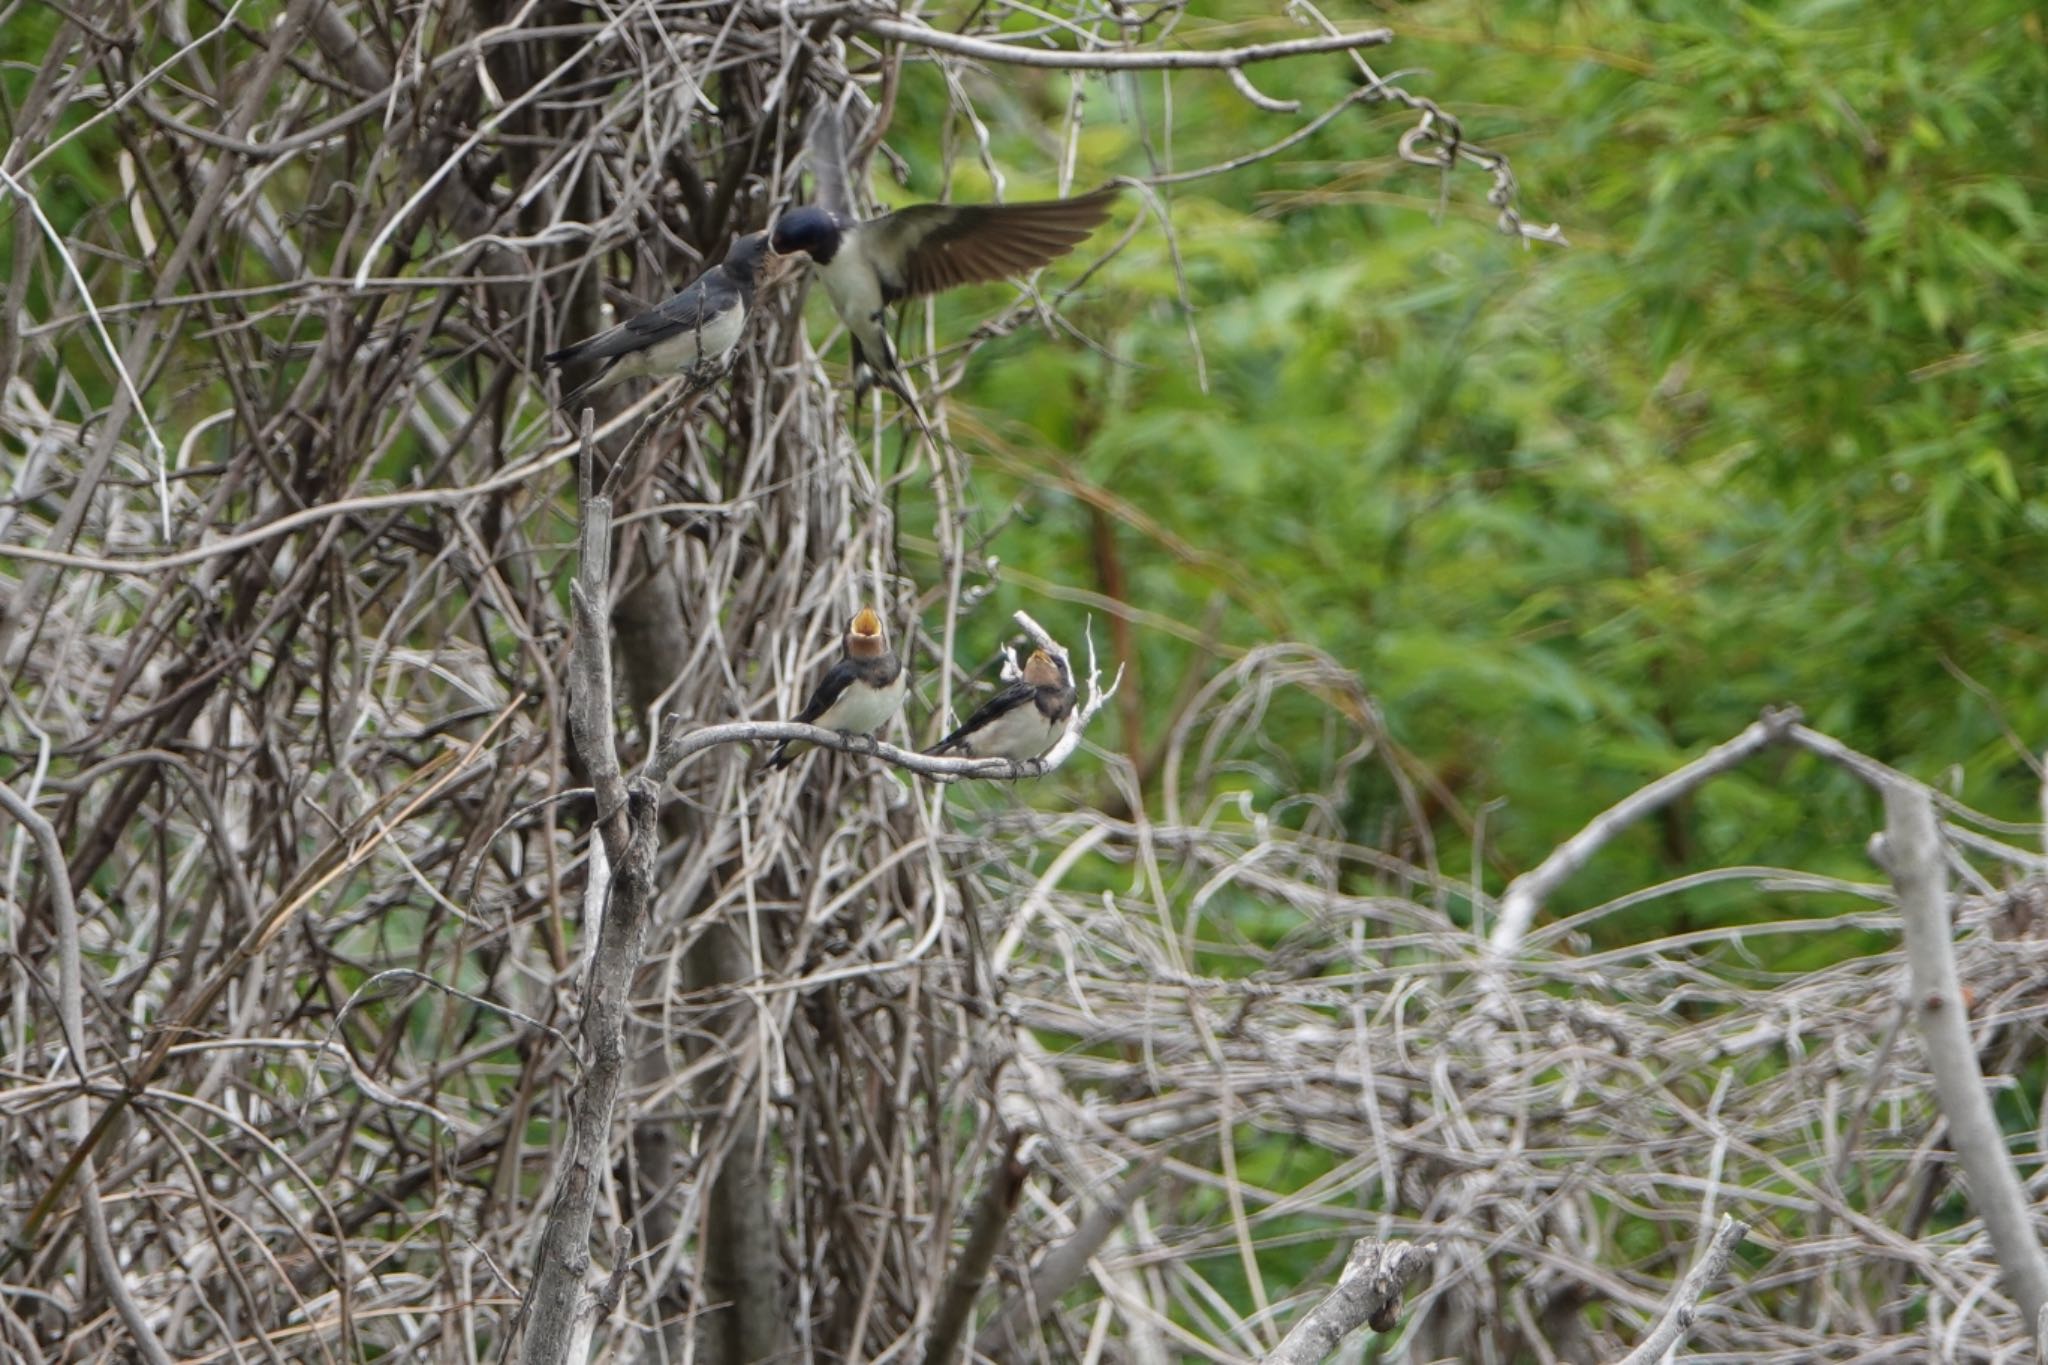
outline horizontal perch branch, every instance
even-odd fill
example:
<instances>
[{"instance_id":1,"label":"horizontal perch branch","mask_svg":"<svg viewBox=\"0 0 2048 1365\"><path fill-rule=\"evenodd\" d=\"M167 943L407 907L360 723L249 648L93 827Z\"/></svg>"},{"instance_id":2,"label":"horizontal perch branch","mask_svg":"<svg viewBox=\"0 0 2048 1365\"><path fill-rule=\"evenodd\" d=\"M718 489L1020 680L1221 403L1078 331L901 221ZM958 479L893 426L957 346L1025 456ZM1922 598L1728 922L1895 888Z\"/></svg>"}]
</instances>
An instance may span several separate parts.
<instances>
[{"instance_id":1,"label":"horizontal perch branch","mask_svg":"<svg viewBox=\"0 0 2048 1365\"><path fill-rule=\"evenodd\" d=\"M1075 712L1064 734L1042 757L1026 760L999 758L948 758L905 749L870 737L853 735L794 721L739 721L688 729L673 728L654 755L650 776L658 782L665 781L681 763L722 744L800 741L836 751L866 755L911 772L938 779L976 778L1013 781L1042 776L1060 767L1079 746L1087 725L1121 686L1122 668L1106 689L1101 686L1091 639L1085 699ZM1026 612L1018 611L1014 617L1037 644L1057 656L1068 677L1073 677L1068 651L1056 643Z\"/></svg>"},{"instance_id":2,"label":"horizontal perch branch","mask_svg":"<svg viewBox=\"0 0 2048 1365\"><path fill-rule=\"evenodd\" d=\"M952 758L930 755L877 740L794 721L729 722L673 733L663 744L653 763L653 775L662 778L686 761L718 745L737 743L774 743L787 740L806 742L822 748L874 757L894 766L933 778L983 778L993 780L1021 780L1044 775L1056 769L1078 746L1080 730L1078 723L1045 756L1027 761L998 758Z\"/></svg>"},{"instance_id":3,"label":"horizontal perch branch","mask_svg":"<svg viewBox=\"0 0 2048 1365\"><path fill-rule=\"evenodd\" d=\"M1382 28L1216 50L1177 49L1146 51L1113 50L1087 51L1030 46L969 36L878 15L857 19L858 27L876 36L960 56L993 62L1044 68L1096 70L1239 70L1247 65L1298 56L1347 51L1392 43L1393 31Z\"/></svg>"}]
</instances>

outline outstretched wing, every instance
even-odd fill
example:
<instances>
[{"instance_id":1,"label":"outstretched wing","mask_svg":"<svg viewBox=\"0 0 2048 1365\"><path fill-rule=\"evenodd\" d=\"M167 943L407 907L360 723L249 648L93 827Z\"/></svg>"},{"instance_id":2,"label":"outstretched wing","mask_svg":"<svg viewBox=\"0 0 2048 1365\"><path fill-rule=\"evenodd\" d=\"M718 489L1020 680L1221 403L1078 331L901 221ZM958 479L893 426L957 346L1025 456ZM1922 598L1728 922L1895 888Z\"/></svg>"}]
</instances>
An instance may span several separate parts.
<instances>
[{"instance_id":1,"label":"outstretched wing","mask_svg":"<svg viewBox=\"0 0 2048 1365\"><path fill-rule=\"evenodd\" d=\"M1106 220L1121 187L1111 184L1070 199L1004 204L968 205L932 204L909 207L859 225L864 247L882 279L886 301L935 293L954 286L1024 275L1069 252Z\"/></svg>"}]
</instances>

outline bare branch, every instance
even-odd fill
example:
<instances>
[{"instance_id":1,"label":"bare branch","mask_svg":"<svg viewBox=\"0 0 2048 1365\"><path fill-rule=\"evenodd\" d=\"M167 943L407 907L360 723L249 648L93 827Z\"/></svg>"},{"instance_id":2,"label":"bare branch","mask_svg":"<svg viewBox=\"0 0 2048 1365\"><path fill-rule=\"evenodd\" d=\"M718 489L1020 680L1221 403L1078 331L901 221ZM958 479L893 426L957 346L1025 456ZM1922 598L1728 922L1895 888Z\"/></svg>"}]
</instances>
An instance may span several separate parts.
<instances>
[{"instance_id":1,"label":"bare branch","mask_svg":"<svg viewBox=\"0 0 2048 1365\"><path fill-rule=\"evenodd\" d=\"M1946 862L1931 798L1919 785L1893 781L1883 786L1887 828L1875 852L1897 888L1917 1023L1927 1052L1935 1092L1974 1205L1988 1232L2003 1276L2027 1321L2036 1322L2048 1308L2048 1262L2034 1228L2031 1199L2017 1174L1986 1089L1954 955L1954 924L1948 895Z\"/></svg>"},{"instance_id":2,"label":"bare branch","mask_svg":"<svg viewBox=\"0 0 2048 1365\"><path fill-rule=\"evenodd\" d=\"M0 554L39 563L108 574L153 575L233 555L292 532L371 512L433 507L459 507L525 483L575 452L574 444L565 443L530 460L519 463L465 488L425 489L362 496L298 510L194 548L160 556L125 558L91 556L26 545L0 545Z\"/></svg>"},{"instance_id":3,"label":"bare branch","mask_svg":"<svg viewBox=\"0 0 2048 1365\"><path fill-rule=\"evenodd\" d=\"M1071 1235L1047 1249L1033 1269L1027 1285L1010 1297L982 1328L977 1337L977 1350L984 1355L995 1355L1006 1333L1031 1315L1047 1313L1072 1286L1079 1282L1089 1263L1128 1215L1132 1204L1150 1187L1167 1159L1163 1149L1146 1158L1116 1189L1111 1196L1092 1205Z\"/></svg>"},{"instance_id":4,"label":"bare branch","mask_svg":"<svg viewBox=\"0 0 2048 1365\"><path fill-rule=\"evenodd\" d=\"M579 630L569 674L571 732L597 795L597 831L603 846L603 860L594 857L585 920L596 919L598 939L586 982L582 1030L586 1069L540 1247L532 1288L525 1300L524 1365L563 1365L577 1331L580 1295L590 1263L589 1241L602 1173L608 1166L613 1110L624 1070L627 1005L652 895L658 796L644 780L628 785L622 777L613 734L609 620L610 500L589 495L592 421L587 411L583 423L579 563L572 590Z\"/></svg>"},{"instance_id":5,"label":"bare branch","mask_svg":"<svg viewBox=\"0 0 2048 1365\"><path fill-rule=\"evenodd\" d=\"M1247 65L1299 56L1348 51L1391 43L1394 35L1390 29L1373 29L1216 50L1177 49L1136 51L1123 48L1081 51L1024 45L970 36L878 15L862 15L853 20L861 29L883 38L977 60L1042 68L1105 71L1152 70L1239 70Z\"/></svg>"},{"instance_id":6,"label":"bare branch","mask_svg":"<svg viewBox=\"0 0 2048 1365\"><path fill-rule=\"evenodd\" d=\"M651 761L650 778L663 783L686 761L721 744L799 740L832 750L869 756L910 772L939 779L976 778L1011 781L1041 777L1059 768L1078 748L1089 723L1117 691L1123 676L1121 667L1107 689L1102 687L1091 638L1086 692L1060 739L1043 756L1025 761L1002 758L947 758L901 748L870 737L850 735L798 722L769 721L732 722L689 730L672 729ZM1014 616L1039 646L1055 654L1070 678L1074 675L1067 652L1021 609Z\"/></svg>"},{"instance_id":7,"label":"bare branch","mask_svg":"<svg viewBox=\"0 0 2048 1365\"><path fill-rule=\"evenodd\" d=\"M1007 1135L986 1176L966 1240L939 1300L925 1354L926 1365L947 1365L953 1359L979 1293L1020 1196L1029 1167L1017 1157L1022 1133L1014 1128Z\"/></svg>"},{"instance_id":8,"label":"bare branch","mask_svg":"<svg viewBox=\"0 0 2048 1365\"><path fill-rule=\"evenodd\" d=\"M1416 1245L1367 1238L1355 1243L1335 1288L1290 1330L1277 1347L1262 1358L1262 1365L1312 1365L1325 1359L1350 1333L1369 1323L1375 1331L1391 1331L1397 1319L1402 1296L1408 1283L1418 1277L1434 1258L1438 1247L1433 1242Z\"/></svg>"},{"instance_id":9,"label":"bare branch","mask_svg":"<svg viewBox=\"0 0 2048 1365\"><path fill-rule=\"evenodd\" d=\"M1747 1235L1750 1226L1724 1213L1708 1246L1677 1288L1656 1326L1618 1365L1655 1365L1682 1343L1693 1327L1702 1295L1723 1275L1734 1250Z\"/></svg>"},{"instance_id":10,"label":"bare branch","mask_svg":"<svg viewBox=\"0 0 2048 1365\"><path fill-rule=\"evenodd\" d=\"M1796 708L1772 709L1737 735L1698 758L1634 792L1598 816L1534 868L1512 880L1500 901L1500 915L1489 936L1488 945L1493 954L1512 954L1521 944L1546 898L1587 863L1605 845L1636 822L1679 799L1720 774L1729 771L1765 749L1784 741L1800 717Z\"/></svg>"}]
</instances>

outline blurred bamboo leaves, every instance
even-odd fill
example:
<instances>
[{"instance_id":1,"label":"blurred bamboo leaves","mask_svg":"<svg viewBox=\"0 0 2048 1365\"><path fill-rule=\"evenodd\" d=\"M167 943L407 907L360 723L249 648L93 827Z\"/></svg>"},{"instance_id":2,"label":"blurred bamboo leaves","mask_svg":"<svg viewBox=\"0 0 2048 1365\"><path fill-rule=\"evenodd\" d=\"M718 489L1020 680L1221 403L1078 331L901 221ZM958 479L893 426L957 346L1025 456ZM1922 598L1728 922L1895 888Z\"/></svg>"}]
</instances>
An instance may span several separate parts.
<instances>
[{"instance_id":1,"label":"blurred bamboo leaves","mask_svg":"<svg viewBox=\"0 0 2048 1365\"><path fill-rule=\"evenodd\" d=\"M2037 453L2048 441L2048 240L2041 232L2048 41L2030 7L1986 0L1933 11L1814 5L1427 4L1390 9L1410 87L1466 111L1467 133L1510 150L1531 214L1563 219L1574 248L1525 250L1489 231L1480 180L1437 180L1390 158L1393 123L1363 110L1276 159L1168 193L1179 265L1155 229L1110 266L1068 313L1115 357L1040 345L989 352L967 391L1023 460L1034 444L1156 525L1119 520L1115 538L1134 607L1196 622L1219 585L1160 534L1227 555L1235 576L1218 648L1245 647L1286 628L1360 669L1395 730L1471 809L1512 793L1489 833L1509 866L1525 866L1600 807L1779 701L1797 702L1844 739L2016 818L2036 809L2033 773L2003 734L2048 735L2048 599L2039 570L2048 494ZM1692 861L1822 865L1859 846L1868 811L1818 773L1745 775L1688 840L1635 840L1590 871L1585 896L1642 884ZM978 467L989 504L1027 512L991 548L1032 577L1096 591L1097 513L1010 458ZM1242 143L1245 110L1223 90L1178 79L1173 93L1218 115L1180 121L1172 163L1197 166ZM1166 724L1184 672L1214 664L1184 638L1139 631L1146 723ZM1157 82L1130 98L1091 100L1091 115L1155 120ZM1200 389L1177 289L1184 278L1210 384ZM1292 98L1339 94L1332 71L1302 68ZM1362 839L1389 793L1356 793Z\"/></svg>"}]
</instances>

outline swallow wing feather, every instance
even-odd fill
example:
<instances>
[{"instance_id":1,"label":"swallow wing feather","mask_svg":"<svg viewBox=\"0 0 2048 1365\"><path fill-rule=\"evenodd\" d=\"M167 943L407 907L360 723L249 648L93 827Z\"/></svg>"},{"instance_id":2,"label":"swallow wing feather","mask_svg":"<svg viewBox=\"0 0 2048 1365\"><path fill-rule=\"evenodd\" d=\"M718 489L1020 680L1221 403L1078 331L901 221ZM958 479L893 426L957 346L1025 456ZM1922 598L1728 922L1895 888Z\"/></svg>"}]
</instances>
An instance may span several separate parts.
<instances>
[{"instance_id":1,"label":"swallow wing feather","mask_svg":"<svg viewBox=\"0 0 2048 1365\"><path fill-rule=\"evenodd\" d=\"M959 285L997 280L1025 274L1071 251L1106 220L1120 187L1109 185L1075 198L1007 204L964 205L932 204L908 207L861 224L859 230L882 277L888 301L936 293Z\"/></svg>"}]
</instances>

